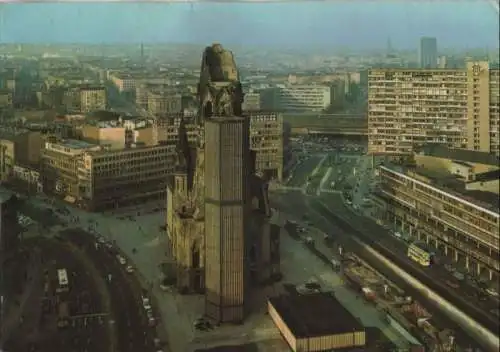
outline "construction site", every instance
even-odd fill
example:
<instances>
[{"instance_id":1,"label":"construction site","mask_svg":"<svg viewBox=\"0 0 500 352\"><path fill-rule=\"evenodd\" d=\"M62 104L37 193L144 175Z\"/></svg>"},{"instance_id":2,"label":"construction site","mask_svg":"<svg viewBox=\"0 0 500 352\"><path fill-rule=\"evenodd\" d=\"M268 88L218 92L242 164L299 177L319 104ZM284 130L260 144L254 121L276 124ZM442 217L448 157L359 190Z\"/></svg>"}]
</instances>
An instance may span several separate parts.
<instances>
[{"instance_id":1,"label":"construction site","mask_svg":"<svg viewBox=\"0 0 500 352\"><path fill-rule=\"evenodd\" d=\"M424 351L446 352L457 351L464 351L468 349L460 348L452 330L445 328L416 300L410 296L406 295L404 291L389 281L357 256L347 253L341 260L341 265L338 269L350 287L361 294L364 299L375 305L388 323L409 341L412 341L415 346L421 345Z\"/></svg>"},{"instance_id":2,"label":"construction site","mask_svg":"<svg viewBox=\"0 0 500 352\"><path fill-rule=\"evenodd\" d=\"M346 250L341 245L325 234L321 235L312 234L296 223L289 223L284 226L292 238L303 243L305 247L313 253L341 277L344 286L350 289L368 304L373 305L378 311L385 322L412 346L411 351L457 352L462 351L481 351L476 343L468 336L460 332L460 328L448 319L438 314L422 302L407 294L404 290L368 264L361 258ZM318 236L323 236L323 240L318 240Z\"/></svg>"}]
</instances>

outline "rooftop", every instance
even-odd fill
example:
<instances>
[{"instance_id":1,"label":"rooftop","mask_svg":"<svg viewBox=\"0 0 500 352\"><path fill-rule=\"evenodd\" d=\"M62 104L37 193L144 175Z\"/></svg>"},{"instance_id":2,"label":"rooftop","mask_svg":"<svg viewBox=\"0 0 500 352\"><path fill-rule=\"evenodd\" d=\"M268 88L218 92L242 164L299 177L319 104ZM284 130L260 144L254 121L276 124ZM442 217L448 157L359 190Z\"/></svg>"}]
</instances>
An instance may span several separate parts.
<instances>
[{"instance_id":1,"label":"rooftop","mask_svg":"<svg viewBox=\"0 0 500 352\"><path fill-rule=\"evenodd\" d=\"M95 120L104 121L117 120L120 118L121 114L114 112L106 110L100 110L89 113L87 116L87 118Z\"/></svg>"},{"instance_id":2,"label":"rooftop","mask_svg":"<svg viewBox=\"0 0 500 352\"><path fill-rule=\"evenodd\" d=\"M443 145L435 144L428 144L416 149L416 154L426 155L435 157L440 158L450 159L456 161L465 162L488 165L495 166L499 166L500 162L500 158L492 154L485 152L462 149L450 149Z\"/></svg>"},{"instance_id":3,"label":"rooftop","mask_svg":"<svg viewBox=\"0 0 500 352\"><path fill-rule=\"evenodd\" d=\"M314 293L302 295L296 292L291 293L268 299L270 303L281 317L290 330L297 338L312 337L346 333L356 331L364 331L363 325L344 307L338 302L333 293L327 292Z\"/></svg>"},{"instance_id":4,"label":"rooftop","mask_svg":"<svg viewBox=\"0 0 500 352\"><path fill-rule=\"evenodd\" d=\"M484 209L499 213L500 201L497 194L491 192L476 190L467 190L466 187L467 183L461 178L459 176L448 173L434 171L419 167L407 167L385 166L385 168L408 176L409 177L416 179L449 194L469 202Z\"/></svg>"},{"instance_id":5,"label":"rooftop","mask_svg":"<svg viewBox=\"0 0 500 352\"><path fill-rule=\"evenodd\" d=\"M94 144L83 141L81 140L68 139L61 141L57 144L59 144L62 146L67 147L73 149L86 149L94 147L98 146L96 145L98 144Z\"/></svg>"}]
</instances>

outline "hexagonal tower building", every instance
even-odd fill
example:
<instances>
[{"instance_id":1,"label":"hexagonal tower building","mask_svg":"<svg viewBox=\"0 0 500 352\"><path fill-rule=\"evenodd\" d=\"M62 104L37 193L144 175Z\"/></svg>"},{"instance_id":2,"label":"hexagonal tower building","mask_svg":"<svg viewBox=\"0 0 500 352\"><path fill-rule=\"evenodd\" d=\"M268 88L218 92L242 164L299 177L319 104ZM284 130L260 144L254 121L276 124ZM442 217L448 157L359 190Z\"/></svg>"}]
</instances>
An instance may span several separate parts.
<instances>
[{"instance_id":1,"label":"hexagonal tower building","mask_svg":"<svg viewBox=\"0 0 500 352\"><path fill-rule=\"evenodd\" d=\"M241 107L243 96L236 67L232 53L216 44L206 49L203 58L200 86L201 109L204 121L205 187L205 315L218 323L237 323L243 321L245 314L245 301L248 287L247 240L247 232L250 208L249 203L250 150L249 143L249 119L241 116Z\"/></svg>"}]
</instances>

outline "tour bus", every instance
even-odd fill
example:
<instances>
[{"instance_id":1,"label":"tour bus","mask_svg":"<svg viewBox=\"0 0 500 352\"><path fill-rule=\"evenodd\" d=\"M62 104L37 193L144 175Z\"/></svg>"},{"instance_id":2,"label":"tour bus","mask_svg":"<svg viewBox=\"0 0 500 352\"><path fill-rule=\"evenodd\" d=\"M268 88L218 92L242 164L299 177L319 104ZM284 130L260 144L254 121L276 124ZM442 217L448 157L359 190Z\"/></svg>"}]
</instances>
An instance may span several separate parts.
<instances>
[{"instance_id":1,"label":"tour bus","mask_svg":"<svg viewBox=\"0 0 500 352\"><path fill-rule=\"evenodd\" d=\"M58 286L56 290L56 292L60 293L63 292L67 292L69 289L69 285L67 273L66 269L59 269L57 270L58 278Z\"/></svg>"},{"instance_id":2,"label":"tour bus","mask_svg":"<svg viewBox=\"0 0 500 352\"><path fill-rule=\"evenodd\" d=\"M412 260L418 263L423 266L428 267L434 263L434 259L435 253L431 251L426 243L421 241L418 241L411 244L408 248L407 256Z\"/></svg>"}]
</instances>

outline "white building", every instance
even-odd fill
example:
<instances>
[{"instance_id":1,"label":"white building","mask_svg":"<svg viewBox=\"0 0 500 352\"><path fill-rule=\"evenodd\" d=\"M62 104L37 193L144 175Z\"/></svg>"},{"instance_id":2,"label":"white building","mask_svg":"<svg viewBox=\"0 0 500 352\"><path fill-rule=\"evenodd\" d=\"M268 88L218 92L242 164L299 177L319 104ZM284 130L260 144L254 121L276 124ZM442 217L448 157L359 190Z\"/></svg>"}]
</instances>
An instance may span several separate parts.
<instances>
[{"instance_id":1,"label":"white building","mask_svg":"<svg viewBox=\"0 0 500 352\"><path fill-rule=\"evenodd\" d=\"M321 112L330 106L331 102L331 88L328 86L310 84L312 85L290 85L275 87L267 89L263 92L262 103L264 109L275 111L305 111L303 112L314 111Z\"/></svg>"}]
</instances>

